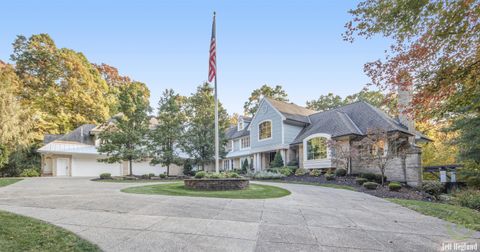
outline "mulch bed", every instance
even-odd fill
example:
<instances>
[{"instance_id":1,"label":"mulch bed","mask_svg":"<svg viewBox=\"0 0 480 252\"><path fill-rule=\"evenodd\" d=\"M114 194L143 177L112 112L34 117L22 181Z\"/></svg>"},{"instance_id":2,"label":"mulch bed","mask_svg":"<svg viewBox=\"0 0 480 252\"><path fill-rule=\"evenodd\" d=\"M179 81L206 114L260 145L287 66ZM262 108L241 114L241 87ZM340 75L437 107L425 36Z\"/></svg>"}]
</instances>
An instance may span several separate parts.
<instances>
[{"instance_id":1,"label":"mulch bed","mask_svg":"<svg viewBox=\"0 0 480 252\"><path fill-rule=\"evenodd\" d=\"M355 182L355 176L336 177L335 180L328 181L323 175L316 177L307 175L301 176L295 176L294 175L280 179L287 182L304 182L309 183L328 184L347 185L353 187L358 191L382 198L392 198L407 199L429 201L434 201L434 198L430 195L423 192L415 188L405 185L397 192L388 190L388 186L383 187L379 186L376 190L371 190L367 189L360 185Z\"/></svg>"}]
</instances>

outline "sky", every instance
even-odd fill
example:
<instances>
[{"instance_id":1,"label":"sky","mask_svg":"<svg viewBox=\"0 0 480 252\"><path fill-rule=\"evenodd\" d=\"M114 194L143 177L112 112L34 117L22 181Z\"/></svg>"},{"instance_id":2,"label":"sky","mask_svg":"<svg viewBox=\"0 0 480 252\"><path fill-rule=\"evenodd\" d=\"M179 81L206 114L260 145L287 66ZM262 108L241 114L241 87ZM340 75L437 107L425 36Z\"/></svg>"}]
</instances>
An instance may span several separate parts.
<instances>
[{"instance_id":1,"label":"sky","mask_svg":"<svg viewBox=\"0 0 480 252\"><path fill-rule=\"evenodd\" d=\"M303 106L307 100L315 99L330 92L343 96L358 92L370 81L363 71L363 65L367 62L382 58L389 42L385 38L357 39L354 44L341 40L345 23L352 18L347 10L355 8L357 1L318 0L314 1L252 0L230 1L223 0L121 1L94 1L90 0L76 1L27 1L18 0L3 2L0 11L0 60L9 61L14 39L21 34L27 36L40 33L49 33L58 47L70 48L83 53L92 63L106 63L119 69L120 73L147 84L151 92L151 104L155 108L164 89L171 88L184 96L195 92L197 86L207 80L209 48L211 33L212 12L217 11L217 58L219 99L230 114L243 112L243 105L253 90L263 85L282 85L292 102Z\"/></svg>"}]
</instances>

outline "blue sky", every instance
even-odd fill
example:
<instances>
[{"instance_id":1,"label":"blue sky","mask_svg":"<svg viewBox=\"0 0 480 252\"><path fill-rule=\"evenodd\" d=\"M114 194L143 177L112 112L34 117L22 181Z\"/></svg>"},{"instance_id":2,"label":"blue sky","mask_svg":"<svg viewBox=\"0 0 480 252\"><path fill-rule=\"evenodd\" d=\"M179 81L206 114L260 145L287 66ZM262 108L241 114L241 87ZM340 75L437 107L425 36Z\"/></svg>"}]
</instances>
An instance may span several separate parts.
<instances>
[{"instance_id":1,"label":"blue sky","mask_svg":"<svg viewBox=\"0 0 480 252\"><path fill-rule=\"evenodd\" d=\"M302 105L307 101L331 92L344 96L360 91L369 80L363 72L363 64L382 57L388 41L382 37L370 40L359 39L353 44L342 41L341 35L344 31L344 24L351 18L347 11L355 7L358 1L335 1L331 0L313 1L258 1L253 0L231 1L200 1L196 0L184 1L25 1L19 0L2 3L0 19L2 24L0 40L0 60L8 60L12 50L11 44L19 33L28 36L39 33L49 33L59 47L67 47L84 53L91 62L108 64L117 67L122 74L147 84L151 91L151 104L155 107L163 89L172 88L184 95L194 92L197 86L207 79L209 42L210 44L212 11L217 11L217 48L219 98L230 113L243 111L243 105L253 89L265 84L283 86L292 102Z\"/></svg>"}]
</instances>

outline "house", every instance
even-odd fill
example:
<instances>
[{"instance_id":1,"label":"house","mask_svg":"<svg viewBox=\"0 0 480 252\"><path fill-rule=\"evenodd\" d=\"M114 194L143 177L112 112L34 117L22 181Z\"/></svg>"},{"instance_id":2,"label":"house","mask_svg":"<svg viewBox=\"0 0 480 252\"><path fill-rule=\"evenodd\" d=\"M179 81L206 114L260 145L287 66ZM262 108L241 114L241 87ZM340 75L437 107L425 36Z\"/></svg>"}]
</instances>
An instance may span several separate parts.
<instances>
[{"instance_id":1,"label":"house","mask_svg":"<svg viewBox=\"0 0 480 252\"><path fill-rule=\"evenodd\" d=\"M97 161L106 157L98 153L97 148L100 143L98 136L103 130L113 123L112 119L100 125L85 124L64 135L46 135L44 139L44 146L37 150L41 155L41 172L42 176L60 176L83 177L97 177L102 173L109 173L113 176L119 176L128 175L129 170L128 162L116 163L111 164ZM166 168L160 165L150 166L150 160L145 160L144 162L133 162L133 174L140 175L152 173L156 175L166 173ZM183 175L183 168L172 164L170 167L170 175ZM156 123L153 117L150 122L152 126Z\"/></svg>"},{"instance_id":2,"label":"house","mask_svg":"<svg viewBox=\"0 0 480 252\"><path fill-rule=\"evenodd\" d=\"M413 144L405 160L400 159L394 160L386 170L386 175L389 180L407 182L414 185L421 182L421 149L414 144L419 141L428 141L426 137L415 131L413 123L407 116L401 116L398 120L390 117L386 113L364 101L357 102L334 109L322 112L318 112L290 103L265 98L260 101L258 110L252 118L242 116L238 117L238 124L230 127L226 133L228 140L226 158L222 160L223 170L240 169L246 160L250 169L256 171L268 169L277 152L280 153L285 164L294 163L305 169L318 169L337 168L333 158L333 151L326 142L333 139L349 147L356 141L366 136L368 130L376 128L398 133ZM379 173L378 168L370 166L361 165L358 161L351 159L349 165L352 173L370 172Z\"/></svg>"}]
</instances>

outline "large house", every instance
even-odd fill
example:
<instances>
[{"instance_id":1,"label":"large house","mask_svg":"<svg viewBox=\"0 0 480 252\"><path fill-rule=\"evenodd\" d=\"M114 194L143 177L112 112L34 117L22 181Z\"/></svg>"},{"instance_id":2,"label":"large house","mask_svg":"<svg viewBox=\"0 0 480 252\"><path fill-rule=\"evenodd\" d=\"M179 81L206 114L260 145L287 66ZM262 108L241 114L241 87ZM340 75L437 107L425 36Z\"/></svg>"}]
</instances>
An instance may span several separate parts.
<instances>
[{"instance_id":1,"label":"large house","mask_svg":"<svg viewBox=\"0 0 480 252\"><path fill-rule=\"evenodd\" d=\"M260 102L258 110L252 118L242 116L238 117L238 124L230 127L227 133L228 140L226 157L222 162L224 170L240 169L246 159L251 170L258 171L267 169L277 153L280 153L285 164L293 162L298 164L299 168L310 169L336 168L336 164L332 160L333 151L328 147L327 140L334 139L350 147L353 141L357 141L366 135L369 129L381 129L391 132L397 132L402 137L412 142L412 147L405 160L399 158L390 164L386 174L388 179L417 184L421 181L421 150L414 142L429 140L415 130L413 124L407 116L401 116L397 119L393 119L384 112L366 102L361 101L323 112L318 112L290 103L265 98ZM378 168L361 164L352 159L350 165L352 173L369 172L379 173Z\"/></svg>"}]
</instances>

